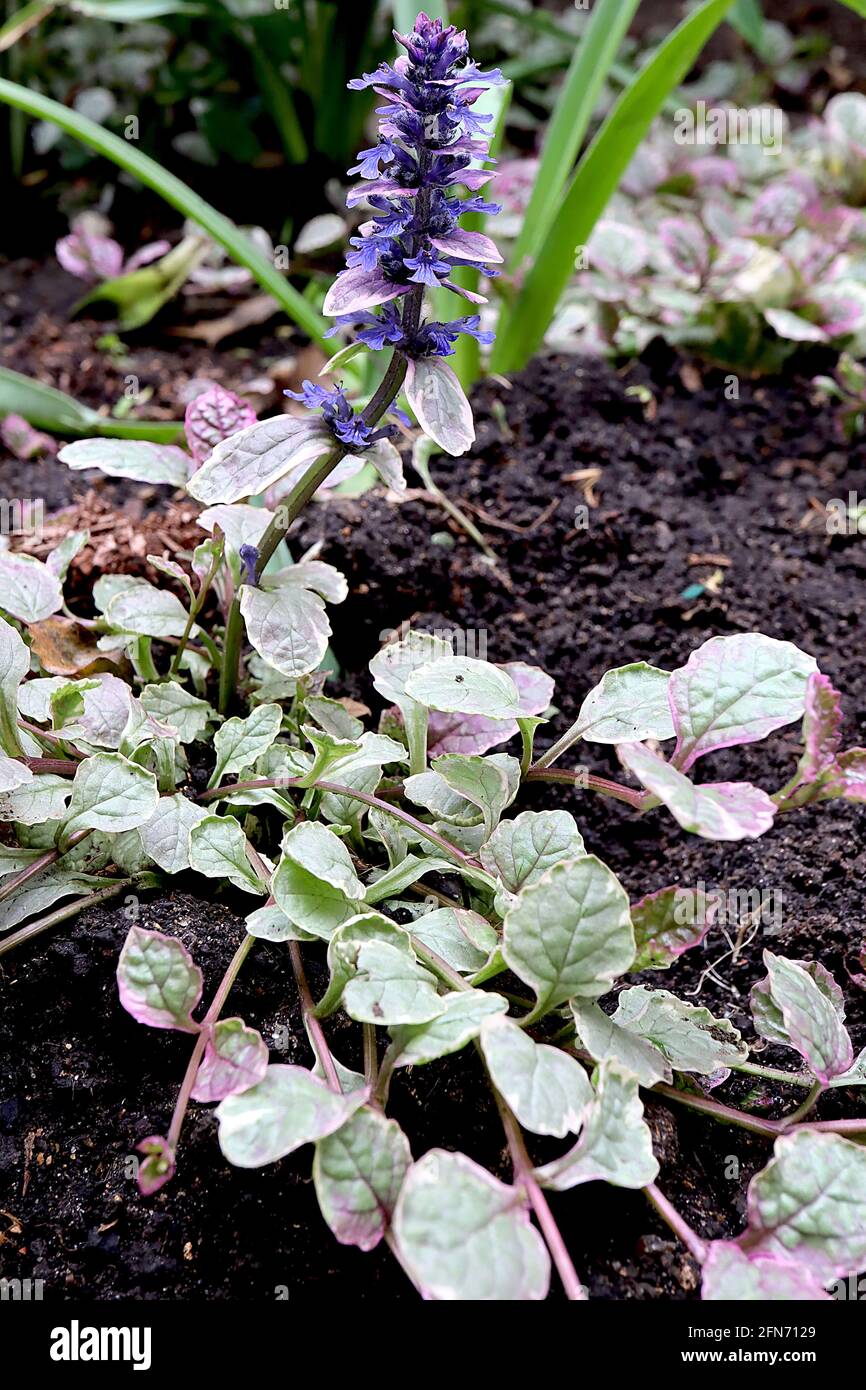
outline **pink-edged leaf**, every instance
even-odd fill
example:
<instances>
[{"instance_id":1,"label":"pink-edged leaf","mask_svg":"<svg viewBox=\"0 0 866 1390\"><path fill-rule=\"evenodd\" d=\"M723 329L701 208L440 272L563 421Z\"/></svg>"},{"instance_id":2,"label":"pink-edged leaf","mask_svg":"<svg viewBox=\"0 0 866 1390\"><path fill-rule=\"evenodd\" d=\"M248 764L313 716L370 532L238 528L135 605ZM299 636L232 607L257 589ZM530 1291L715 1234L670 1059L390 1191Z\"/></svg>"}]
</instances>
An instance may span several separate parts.
<instances>
[{"instance_id":1,"label":"pink-edged leaf","mask_svg":"<svg viewBox=\"0 0 866 1390\"><path fill-rule=\"evenodd\" d=\"M145 1156L138 1167L137 1182L140 1193L144 1196L153 1195L172 1179L176 1169L176 1154L163 1136L153 1135L144 1139L136 1146L136 1150Z\"/></svg>"},{"instance_id":2,"label":"pink-edged leaf","mask_svg":"<svg viewBox=\"0 0 866 1390\"><path fill-rule=\"evenodd\" d=\"M700 944L706 936L715 915L715 906L710 903L702 890L687 890L675 885L648 894L632 904L631 911L637 951L631 970L636 972L648 969L666 969L685 951Z\"/></svg>"},{"instance_id":3,"label":"pink-edged leaf","mask_svg":"<svg viewBox=\"0 0 866 1390\"><path fill-rule=\"evenodd\" d=\"M852 983L861 989L866 989L866 945L864 945L859 952L858 961L862 971L853 973L849 969L848 976Z\"/></svg>"},{"instance_id":4,"label":"pink-edged leaf","mask_svg":"<svg viewBox=\"0 0 866 1390\"><path fill-rule=\"evenodd\" d=\"M500 263L503 259L494 242L487 236L477 232L466 231L456 227L453 231L444 236L431 238L432 244L437 250L447 255L472 261L491 263Z\"/></svg>"},{"instance_id":5,"label":"pink-edged leaf","mask_svg":"<svg viewBox=\"0 0 866 1390\"><path fill-rule=\"evenodd\" d=\"M743 1248L795 1261L823 1286L835 1277L862 1270L866 1264L866 1148L837 1134L816 1131L802 1125L776 1140L772 1162L750 1182L748 1197L748 1229L738 1240Z\"/></svg>"},{"instance_id":6,"label":"pink-edged leaf","mask_svg":"<svg viewBox=\"0 0 866 1390\"><path fill-rule=\"evenodd\" d=\"M117 968L118 989L122 1006L140 1022L156 1028L198 1032L200 1025L190 1016L202 996L202 974L181 942L160 932L132 926L122 949Z\"/></svg>"},{"instance_id":7,"label":"pink-edged leaf","mask_svg":"<svg viewBox=\"0 0 866 1390\"><path fill-rule=\"evenodd\" d=\"M263 1079L268 1066L269 1055L267 1047L258 1031L245 1025L239 1017L217 1021L208 1040L202 1062L199 1068L191 1094L193 1100L204 1103L221 1101L227 1096L245 1091Z\"/></svg>"},{"instance_id":8,"label":"pink-edged leaf","mask_svg":"<svg viewBox=\"0 0 866 1390\"><path fill-rule=\"evenodd\" d=\"M779 237L787 237L795 230L814 192L810 188L797 185L793 180L783 179L768 184L756 198L752 210L748 235Z\"/></svg>"},{"instance_id":9,"label":"pink-edged leaf","mask_svg":"<svg viewBox=\"0 0 866 1390\"><path fill-rule=\"evenodd\" d=\"M755 633L711 638L695 651L684 666L672 672L668 694L678 742L671 761L684 772L699 758L714 750L753 742L804 715L807 679L817 668L816 660L792 644Z\"/></svg>"},{"instance_id":10,"label":"pink-edged leaf","mask_svg":"<svg viewBox=\"0 0 866 1390\"><path fill-rule=\"evenodd\" d=\"M171 249L171 244L166 240L159 240L142 246L128 258L123 268L125 275L165 256Z\"/></svg>"},{"instance_id":11,"label":"pink-edged leaf","mask_svg":"<svg viewBox=\"0 0 866 1390\"><path fill-rule=\"evenodd\" d=\"M832 783L832 794L855 802L866 802L866 748L855 747L841 754L837 761L837 770Z\"/></svg>"},{"instance_id":12,"label":"pink-edged leaf","mask_svg":"<svg viewBox=\"0 0 866 1390\"><path fill-rule=\"evenodd\" d=\"M820 291L815 294L813 303L820 316L821 326L827 338L834 339L847 336L860 331L866 321L866 309L862 300L832 287Z\"/></svg>"},{"instance_id":13,"label":"pink-edged leaf","mask_svg":"<svg viewBox=\"0 0 866 1390\"><path fill-rule=\"evenodd\" d=\"M321 418L280 415L248 426L217 444L207 461L189 479L188 490L194 498L208 505L233 503L262 493L289 472L309 465L329 450L333 438Z\"/></svg>"},{"instance_id":14,"label":"pink-edged leaf","mask_svg":"<svg viewBox=\"0 0 866 1390\"><path fill-rule=\"evenodd\" d=\"M844 1074L852 1067L854 1053L850 1037L844 1026L845 1011L842 993L838 985L820 963L795 961L764 951L764 961L769 975L751 991L751 1006L756 1029L761 1036L795 1049L805 1061L817 1079L825 1086L832 1077Z\"/></svg>"},{"instance_id":15,"label":"pink-edged leaf","mask_svg":"<svg viewBox=\"0 0 866 1390\"><path fill-rule=\"evenodd\" d=\"M662 218L658 229L662 244L669 257L678 270L687 275L700 278L708 272L710 263L710 249L708 240L705 232L697 220L683 217Z\"/></svg>"},{"instance_id":16,"label":"pink-edged leaf","mask_svg":"<svg viewBox=\"0 0 866 1390\"><path fill-rule=\"evenodd\" d=\"M17 459L26 461L41 453L56 453L56 442L49 436L33 428L25 418L16 414L9 414L0 423L0 438L4 444Z\"/></svg>"},{"instance_id":17,"label":"pink-edged leaf","mask_svg":"<svg viewBox=\"0 0 866 1390\"><path fill-rule=\"evenodd\" d=\"M740 181L740 171L735 161L717 155L691 160L688 165L688 172L700 188L735 188Z\"/></svg>"},{"instance_id":18,"label":"pink-edged leaf","mask_svg":"<svg viewBox=\"0 0 866 1390\"><path fill-rule=\"evenodd\" d=\"M70 234L57 242L55 249L58 261L65 271L92 284L116 278L122 273L124 258L123 248L112 238L91 233L79 224Z\"/></svg>"},{"instance_id":19,"label":"pink-edged leaf","mask_svg":"<svg viewBox=\"0 0 866 1390\"><path fill-rule=\"evenodd\" d=\"M755 1249L746 1251L736 1242L719 1240L710 1243L703 1267L702 1300L710 1301L830 1301L830 1297L808 1267L777 1254Z\"/></svg>"},{"instance_id":20,"label":"pink-edged leaf","mask_svg":"<svg viewBox=\"0 0 866 1390\"><path fill-rule=\"evenodd\" d=\"M355 312L382 304L407 293L409 287L389 281L380 270L367 271L360 267L354 267L340 273L326 296L323 307L323 313L332 317Z\"/></svg>"},{"instance_id":21,"label":"pink-edged leaf","mask_svg":"<svg viewBox=\"0 0 866 1390\"><path fill-rule=\"evenodd\" d=\"M339 1130L317 1143L313 1167L313 1175L321 1212L340 1244L354 1245L365 1251L375 1248L386 1234L402 1184L412 1160L408 1141L394 1120L385 1118L379 1111L365 1107L356 1112Z\"/></svg>"},{"instance_id":22,"label":"pink-edged leaf","mask_svg":"<svg viewBox=\"0 0 866 1390\"><path fill-rule=\"evenodd\" d=\"M826 774L834 769L840 742L841 712L841 697L827 676L815 671L808 679L805 698L805 711L802 733L804 749L798 768L798 775L801 782L817 782Z\"/></svg>"},{"instance_id":23,"label":"pink-edged leaf","mask_svg":"<svg viewBox=\"0 0 866 1390\"><path fill-rule=\"evenodd\" d=\"M186 408L184 420L186 442L197 465L201 465L210 455L216 445L241 430L256 423L256 413L252 406L235 393L215 384L189 402Z\"/></svg>"},{"instance_id":24,"label":"pink-edged leaf","mask_svg":"<svg viewBox=\"0 0 866 1390\"><path fill-rule=\"evenodd\" d=\"M420 425L426 434L446 452L455 457L462 456L474 443L475 433L471 407L453 369L440 358L422 358L409 362L406 380L406 395Z\"/></svg>"},{"instance_id":25,"label":"pink-edged leaf","mask_svg":"<svg viewBox=\"0 0 866 1390\"><path fill-rule=\"evenodd\" d=\"M469 754L482 754L507 741L519 732L516 720L495 720L485 717L430 711L428 725L428 743L431 756L447 752ZM535 716L543 713L550 706L555 682L541 669L522 662L503 663L501 669L511 676L518 690L519 702L524 716Z\"/></svg>"},{"instance_id":26,"label":"pink-edged leaf","mask_svg":"<svg viewBox=\"0 0 866 1390\"><path fill-rule=\"evenodd\" d=\"M767 308L763 310L764 317L780 338L795 342L827 342L828 335L823 328L798 314L786 309L774 308Z\"/></svg>"},{"instance_id":27,"label":"pink-edged leaf","mask_svg":"<svg viewBox=\"0 0 866 1390\"><path fill-rule=\"evenodd\" d=\"M748 783L714 783L695 785L679 770L642 744L623 744L618 747L620 759L644 787L666 805L680 825L686 830L704 838L727 841L758 837L771 827L777 808L775 802L762 790Z\"/></svg>"},{"instance_id":28,"label":"pink-edged leaf","mask_svg":"<svg viewBox=\"0 0 866 1390\"><path fill-rule=\"evenodd\" d=\"M472 291L449 279L442 282L443 286L448 289L476 305L486 304L488 301L486 297L478 292Z\"/></svg>"}]
</instances>

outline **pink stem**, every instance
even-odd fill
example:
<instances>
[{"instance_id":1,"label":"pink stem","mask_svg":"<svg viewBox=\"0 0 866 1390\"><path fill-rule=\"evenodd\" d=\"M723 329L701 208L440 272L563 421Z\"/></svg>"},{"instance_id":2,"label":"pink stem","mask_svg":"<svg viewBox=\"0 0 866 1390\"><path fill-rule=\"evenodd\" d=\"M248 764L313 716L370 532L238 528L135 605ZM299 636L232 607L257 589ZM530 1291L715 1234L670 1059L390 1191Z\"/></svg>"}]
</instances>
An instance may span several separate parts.
<instances>
[{"instance_id":1,"label":"pink stem","mask_svg":"<svg viewBox=\"0 0 866 1390\"><path fill-rule=\"evenodd\" d=\"M315 1015L315 1005L309 987L301 955L299 943L295 941L289 941L289 953L299 992L304 1017L316 1055L325 1073L330 1088L338 1094L342 1093L342 1089L333 1059L320 1021Z\"/></svg>"},{"instance_id":2,"label":"pink stem","mask_svg":"<svg viewBox=\"0 0 866 1390\"><path fill-rule=\"evenodd\" d=\"M653 1182L643 1189L650 1202L669 1227L701 1265L705 1261L707 1250L706 1244L689 1225Z\"/></svg>"},{"instance_id":3,"label":"pink stem","mask_svg":"<svg viewBox=\"0 0 866 1390\"><path fill-rule=\"evenodd\" d=\"M491 1082L491 1087L500 1115L507 1140L516 1178L526 1193L569 1301L587 1301L587 1294L579 1279L561 1234L548 1205L545 1195L535 1177L533 1165L526 1149L520 1129L513 1115Z\"/></svg>"},{"instance_id":4,"label":"pink stem","mask_svg":"<svg viewBox=\"0 0 866 1390\"><path fill-rule=\"evenodd\" d=\"M402 809L378 797L341 784L320 780L307 785L303 778L272 778L251 780L209 790L195 798L200 802L223 799L231 792L270 788L292 788L303 784L306 789L317 789L357 800L371 807L384 811L393 816L464 865L478 870L482 868L480 862L460 850L428 825Z\"/></svg>"}]
</instances>

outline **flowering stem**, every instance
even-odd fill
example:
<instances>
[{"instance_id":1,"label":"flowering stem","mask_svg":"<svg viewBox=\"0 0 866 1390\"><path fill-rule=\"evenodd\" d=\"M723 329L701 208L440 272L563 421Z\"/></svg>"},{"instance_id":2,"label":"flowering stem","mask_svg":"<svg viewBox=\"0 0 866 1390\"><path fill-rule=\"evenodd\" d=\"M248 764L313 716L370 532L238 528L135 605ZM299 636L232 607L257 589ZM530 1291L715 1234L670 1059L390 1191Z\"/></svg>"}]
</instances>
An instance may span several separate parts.
<instances>
[{"instance_id":1,"label":"flowering stem","mask_svg":"<svg viewBox=\"0 0 866 1390\"><path fill-rule=\"evenodd\" d=\"M259 544L256 577L257 582L277 548L300 513L330 474L351 450L340 444L310 467L281 504L279 516L270 523ZM219 709L224 716L230 711L235 697L243 636L243 623L239 598L234 597L227 620L220 676ZM363 414L364 423L371 426L378 422L398 395L406 375L407 361L401 354L394 352L378 389ZM409 312L411 302L418 301L418 313L423 297L423 286L409 296L405 313Z\"/></svg>"}]
</instances>

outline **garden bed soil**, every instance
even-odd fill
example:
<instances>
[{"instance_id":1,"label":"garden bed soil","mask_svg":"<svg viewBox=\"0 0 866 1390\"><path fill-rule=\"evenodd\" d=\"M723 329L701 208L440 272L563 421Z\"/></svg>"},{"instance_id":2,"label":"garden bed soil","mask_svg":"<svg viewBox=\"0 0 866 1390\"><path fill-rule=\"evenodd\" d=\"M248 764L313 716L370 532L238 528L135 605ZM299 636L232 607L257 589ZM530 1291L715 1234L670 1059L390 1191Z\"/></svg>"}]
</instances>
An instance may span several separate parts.
<instances>
[{"instance_id":1,"label":"garden bed soil","mask_svg":"<svg viewBox=\"0 0 866 1390\"><path fill-rule=\"evenodd\" d=\"M379 707L365 670L386 622L474 633L493 662L522 657L555 676L557 713L539 746L566 728L586 691L609 666L642 658L670 668L712 634L758 629L812 651L843 694L848 743L866 735L866 538L827 536L821 505L863 485L866 449L841 443L832 411L814 403L807 375L739 385L739 399L727 398L723 373L704 373L659 349L625 372L572 358L537 360L509 387L489 382L476 393L478 445L465 460L434 460L434 477L484 531L498 558L492 566L431 499L413 495L399 507L381 492L315 505L297 537L348 573L351 597L332 612L335 650L345 669L341 690ZM413 1291L384 1248L367 1256L336 1245L317 1211L308 1150L259 1171L232 1170L220 1156L212 1110L191 1107L175 1180L153 1199L141 1199L125 1165L138 1139L166 1128L188 1054L188 1039L140 1027L118 1005L114 973L130 910L118 905L92 911L2 959L0 1030L0 1275L44 1278L46 1299L232 1299L413 1299ZM751 1037L747 991L762 974L761 949L820 960L845 986L854 1045L866 1044L866 993L847 978L863 942L864 808L836 802L785 816L760 840L719 846L687 835L661 810L640 819L624 807L566 787L530 788L519 804L571 809L588 842L621 877L632 898L670 883L773 892L781 921L776 935L756 934L733 959L719 927L670 971L644 977L730 1018ZM552 1205L591 1298L688 1299L698 1297L698 1269L637 1194L593 1184L553 1198ZM661 1188L706 1238L736 1234L743 1227L746 1180L770 1157L767 1142L651 1098L646 1106L662 1165ZM459 1148L506 1178L510 1172L499 1125L471 1049L460 1056L396 1076L391 1103L418 1156L433 1145ZM243 903L233 896L208 902L192 878L170 896L142 902L140 924L179 935L204 970L206 997L212 993L241 936ZM262 1030L277 1060L310 1063L285 950L261 942L233 992L228 1009ZM707 778L748 777L772 792L789 778L798 751L794 727L752 747L718 753L707 763ZM797 1102L765 1083L734 1077L715 1094L773 1117ZM327 1029L339 1060L358 1066L356 1029L334 1019ZM863 1091L850 1090L821 1101L821 1117L862 1113ZM612 750L584 744L580 756L592 772L617 775ZM308 948L314 994L323 986L322 952ZM763 1061L794 1066L793 1054L757 1044ZM549 1143L529 1140L534 1157L550 1157Z\"/></svg>"}]
</instances>

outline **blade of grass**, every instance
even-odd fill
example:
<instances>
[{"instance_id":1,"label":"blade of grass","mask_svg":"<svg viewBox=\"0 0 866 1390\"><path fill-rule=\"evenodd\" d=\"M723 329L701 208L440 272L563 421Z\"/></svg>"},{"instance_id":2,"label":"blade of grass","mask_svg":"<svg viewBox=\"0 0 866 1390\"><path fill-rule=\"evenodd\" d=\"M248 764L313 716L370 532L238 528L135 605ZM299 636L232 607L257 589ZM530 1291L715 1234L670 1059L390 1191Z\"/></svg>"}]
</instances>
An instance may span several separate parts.
<instances>
[{"instance_id":1,"label":"blade of grass","mask_svg":"<svg viewBox=\"0 0 866 1390\"><path fill-rule=\"evenodd\" d=\"M477 104L478 113L493 115L490 157L495 159L502 144L513 88L509 85L489 89ZM465 390L469 390L482 374L480 346L476 340L462 333L457 339L451 364ZM478 271L468 267L456 267L453 274L454 282L466 289L477 292L481 276ZM464 227L471 231L483 232L488 218L483 213L468 213L462 220ZM450 317L450 291L442 290L438 294L437 307L444 319Z\"/></svg>"},{"instance_id":2,"label":"blade of grass","mask_svg":"<svg viewBox=\"0 0 866 1390\"><path fill-rule=\"evenodd\" d=\"M560 208L510 312L506 308L491 359L491 370L503 373L520 369L541 345L560 298L573 273L576 248L585 244L639 145L671 90L685 78L706 42L724 17L732 0L707 0L672 32L618 100L579 163Z\"/></svg>"},{"instance_id":3,"label":"blade of grass","mask_svg":"<svg viewBox=\"0 0 866 1390\"><path fill-rule=\"evenodd\" d=\"M245 266L264 290L271 294L295 323L327 350L328 345L323 336L328 325L304 298L232 222L156 161L86 117L41 94L0 78L0 101L39 119L51 122L127 171L162 197L172 206L203 228L237 264Z\"/></svg>"},{"instance_id":4,"label":"blade of grass","mask_svg":"<svg viewBox=\"0 0 866 1390\"><path fill-rule=\"evenodd\" d=\"M122 420L104 416L55 388L4 367L0 367L0 418L10 414L19 414L35 427L68 437L95 436L148 440L158 443L170 443L184 434L183 422Z\"/></svg>"},{"instance_id":5,"label":"blade of grass","mask_svg":"<svg viewBox=\"0 0 866 1390\"><path fill-rule=\"evenodd\" d=\"M735 0L728 21L736 31L756 52L760 52L763 37L764 19L759 0Z\"/></svg>"},{"instance_id":6,"label":"blade of grass","mask_svg":"<svg viewBox=\"0 0 866 1390\"><path fill-rule=\"evenodd\" d=\"M852 10L862 18L866 18L866 0L840 0L840 2Z\"/></svg>"},{"instance_id":7,"label":"blade of grass","mask_svg":"<svg viewBox=\"0 0 866 1390\"><path fill-rule=\"evenodd\" d=\"M575 49L573 58L558 96L544 142L541 161L521 229L514 246L509 268L512 273L528 258L535 257L552 223L560 196L582 145L600 90L640 0L596 0L588 26Z\"/></svg>"},{"instance_id":8,"label":"blade of grass","mask_svg":"<svg viewBox=\"0 0 866 1390\"><path fill-rule=\"evenodd\" d=\"M15 12L0 27L0 52L4 51L16 43L18 39L40 23L54 8L54 3L47 3L43 0L31 0L31 2Z\"/></svg>"},{"instance_id":9,"label":"blade of grass","mask_svg":"<svg viewBox=\"0 0 866 1390\"><path fill-rule=\"evenodd\" d=\"M446 22L448 21L448 9L447 0L430 0L426 3L416 3L416 0L393 0L394 27L402 34L407 34L412 31L418 14L423 11L427 13L429 17L434 19L439 18Z\"/></svg>"},{"instance_id":10,"label":"blade of grass","mask_svg":"<svg viewBox=\"0 0 866 1390\"><path fill-rule=\"evenodd\" d=\"M262 97L279 133L288 162L294 166L305 163L309 155L308 145L302 129L291 93L278 69L260 43L254 37L247 45Z\"/></svg>"}]
</instances>

